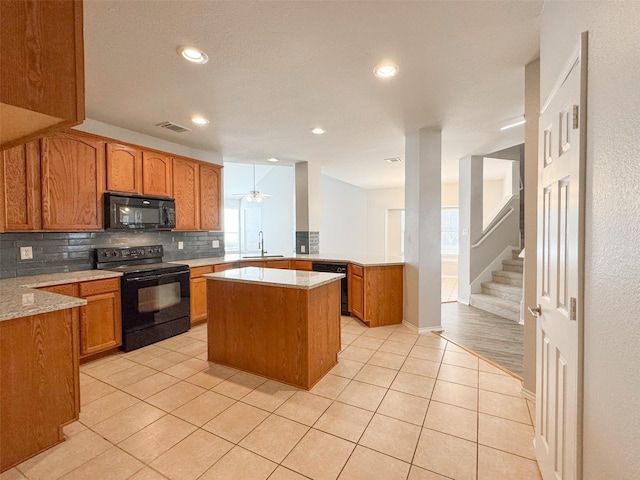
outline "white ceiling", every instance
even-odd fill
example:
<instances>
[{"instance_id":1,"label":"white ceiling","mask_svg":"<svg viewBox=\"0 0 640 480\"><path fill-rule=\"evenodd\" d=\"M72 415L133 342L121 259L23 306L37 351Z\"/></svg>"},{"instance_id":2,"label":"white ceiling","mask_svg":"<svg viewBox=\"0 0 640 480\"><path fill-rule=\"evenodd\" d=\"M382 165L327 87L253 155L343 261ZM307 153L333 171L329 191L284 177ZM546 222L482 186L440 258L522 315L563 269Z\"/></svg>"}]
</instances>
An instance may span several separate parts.
<instances>
[{"instance_id":1,"label":"white ceiling","mask_svg":"<svg viewBox=\"0 0 640 480\"><path fill-rule=\"evenodd\" d=\"M524 66L538 56L539 20L543 1L234 1L177 1L85 0L85 61L87 117L191 147L221 153L225 161L255 163L274 156L290 162L307 161L321 165L323 173L364 188L399 186L404 183L404 165L384 163L384 157L404 157L404 134L425 127L442 128L443 176L446 181L457 177L458 158L471 154L483 154L523 142L523 126L500 133L499 127L524 113ZM178 45L197 46L211 58L206 65L189 64L175 53ZM382 80L371 74L375 64L390 59L401 67L396 79ZM192 132L176 133L154 126L167 120L192 128ZM190 115L202 114L212 122L204 127L190 123ZM309 130L319 124L328 130L324 136L313 136Z\"/></svg>"}]
</instances>

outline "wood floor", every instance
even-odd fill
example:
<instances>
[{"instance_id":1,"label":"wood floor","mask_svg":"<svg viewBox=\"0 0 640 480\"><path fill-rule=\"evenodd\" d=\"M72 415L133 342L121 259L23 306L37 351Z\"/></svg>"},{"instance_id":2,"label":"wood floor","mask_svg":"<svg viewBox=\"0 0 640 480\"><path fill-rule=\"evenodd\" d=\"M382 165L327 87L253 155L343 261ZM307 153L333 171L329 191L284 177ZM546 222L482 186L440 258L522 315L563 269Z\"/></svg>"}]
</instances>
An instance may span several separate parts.
<instances>
[{"instance_id":1,"label":"wood floor","mask_svg":"<svg viewBox=\"0 0 640 480\"><path fill-rule=\"evenodd\" d=\"M523 364L523 326L517 323L470 306L456 302L441 304L443 336L462 346L467 348L505 368L518 376L522 376Z\"/></svg>"}]
</instances>

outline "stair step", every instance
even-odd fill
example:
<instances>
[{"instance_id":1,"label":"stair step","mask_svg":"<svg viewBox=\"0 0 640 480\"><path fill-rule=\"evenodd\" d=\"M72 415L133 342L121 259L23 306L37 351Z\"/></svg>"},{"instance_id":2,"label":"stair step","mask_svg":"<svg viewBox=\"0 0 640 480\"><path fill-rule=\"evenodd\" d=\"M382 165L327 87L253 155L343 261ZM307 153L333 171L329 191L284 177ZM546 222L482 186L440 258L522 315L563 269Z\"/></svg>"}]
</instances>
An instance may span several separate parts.
<instances>
[{"instance_id":1,"label":"stair step","mask_svg":"<svg viewBox=\"0 0 640 480\"><path fill-rule=\"evenodd\" d=\"M523 277L522 273L502 270L497 271L492 271L492 278L493 282L509 285L521 287L523 286Z\"/></svg>"},{"instance_id":2,"label":"stair step","mask_svg":"<svg viewBox=\"0 0 640 480\"><path fill-rule=\"evenodd\" d=\"M470 295L470 305L480 309L508 319L514 321L518 322L520 315L520 303L498 298L490 295L480 293Z\"/></svg>"},{"instance_id":3,"label":"stair step","mask_svg":"<svg viewBox=\"0 0 640 480\"><path fill-rule=\"evenodd\" d=\"M502 261L503 269L503 270L522 273L523 271L523 259L508 259Z\"/></svg>"},{"instance_id":4,"label":"stair step","mask_svg":"<svg viewBox=\"0 0 640 480\"><path fill-rule=\"evenodd\" d=\"M496 282L484 282L481 284L482 288L482 293L519 303L522 299L523 295L522 287L515 286Z\"/></svg>"},{"instance_id":5,"label":"stair step","mask_svg":"<svg viewBox=\"0 0 640 480\"><path fill-rule=\"evenodd\" d=\"M517 260L523 260L518 257L522 250L523 249L512 249L512 259Z\"/></svg>"}]
</instances>

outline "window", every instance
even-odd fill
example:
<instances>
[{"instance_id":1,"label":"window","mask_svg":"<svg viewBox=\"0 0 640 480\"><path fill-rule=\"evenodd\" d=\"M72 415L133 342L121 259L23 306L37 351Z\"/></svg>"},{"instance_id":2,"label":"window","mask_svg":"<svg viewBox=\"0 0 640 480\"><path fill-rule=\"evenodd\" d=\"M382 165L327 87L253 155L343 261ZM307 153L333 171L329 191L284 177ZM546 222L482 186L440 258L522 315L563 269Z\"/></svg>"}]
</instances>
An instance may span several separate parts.
<instances>
[{"instance_id":1,"label":"window","mask_svg":"<svg viewBox=\"0 0 640 480\"><path fill-rule=\"evenodd\" d=\"M239 208L224 208L224 230L225 252L239 252Z\"/></svg>"},{"instance_id":2,"label":"window","mask_svg":"<svg viewBox=\"0 0 640 480\"><path fill-rule=\"evenodd\" d=\"M450 254L457 255L459 247L458 229L459 219L459 209L456 207L448 207L446 208L442 208L441 213L441 254Z\"/></svg>"}]
</instances>

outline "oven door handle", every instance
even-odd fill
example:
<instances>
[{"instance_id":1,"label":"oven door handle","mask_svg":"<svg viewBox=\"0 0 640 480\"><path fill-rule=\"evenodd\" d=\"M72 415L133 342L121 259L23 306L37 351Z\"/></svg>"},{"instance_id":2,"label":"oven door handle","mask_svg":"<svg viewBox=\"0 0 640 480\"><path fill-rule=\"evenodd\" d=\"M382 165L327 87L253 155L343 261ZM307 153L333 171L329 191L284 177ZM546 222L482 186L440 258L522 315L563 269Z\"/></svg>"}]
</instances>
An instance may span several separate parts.
<instances>
[{"instance_id":1,"label":"oven door handle","mask_svg":"<svg viewBox=\"0 0 640 480\"><path fill-rule=\"evenodd\" d=\"M160 279L161 278L172 277L176 277L176 280L179 280L179 275L183 275L188 272L175 272L169 273L152 275L141 277L127 278L125 282L141 282Z\"/></svg>"}]
</instances>

